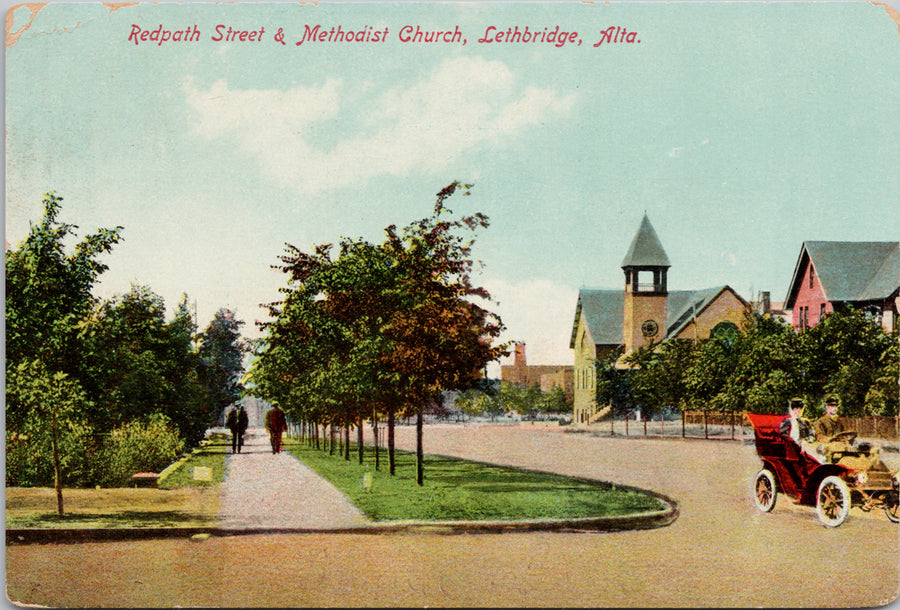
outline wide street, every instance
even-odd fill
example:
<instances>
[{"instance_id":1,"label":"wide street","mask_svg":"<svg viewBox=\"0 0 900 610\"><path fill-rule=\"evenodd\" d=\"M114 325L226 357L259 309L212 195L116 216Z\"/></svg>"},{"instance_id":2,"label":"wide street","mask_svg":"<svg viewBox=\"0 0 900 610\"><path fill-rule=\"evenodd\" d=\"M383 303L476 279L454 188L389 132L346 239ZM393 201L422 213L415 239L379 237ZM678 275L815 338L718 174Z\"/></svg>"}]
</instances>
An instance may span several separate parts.
<instances>
[{"instance_id":1,"label":"wide street","mask_svg":"<svg viewBox=\"0 0 900 610\"><path fill-rule=\"evenodd\" d=\"M730 441L624 439L565 433L561 427L523 426L426 426L425 451L601 479L661 492L678 501L681 515L672 525L660 529L613 533L406 534L306 534L222 536L200 542L178 539L93 543L7 546L7 593L10 599L52 606L212 606L227 607L372 606L781 607L852 607L885 605L896 598L898 590L898 528L881 513L864 514L854 508L844 526L832 530L822 527L811 508L795 506L783 496L772 514L760 514L753 505L748 489L759 464L752 446ZM413 448L414 428L402 427L397 430L397 447Z\"/></svg>"}]
</instances>

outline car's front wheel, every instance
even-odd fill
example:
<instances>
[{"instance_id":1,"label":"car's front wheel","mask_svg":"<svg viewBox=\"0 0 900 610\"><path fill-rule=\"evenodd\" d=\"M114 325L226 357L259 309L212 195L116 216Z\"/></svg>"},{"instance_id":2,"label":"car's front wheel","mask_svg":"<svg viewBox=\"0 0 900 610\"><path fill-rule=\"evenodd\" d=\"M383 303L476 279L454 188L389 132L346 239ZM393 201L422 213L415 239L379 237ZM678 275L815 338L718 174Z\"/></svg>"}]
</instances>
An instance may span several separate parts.
<instances>
[{"instance_id":1,"label":"car's front wheel","mask_svg":"<svg viewBox=\"0 0 900 610\"><path fill-rule=\"evenodd\" d=\"M756 476L754 486L754 500L758 509L763 512L769 512L774 509L777 497L777 490L774 475L769 469L762 469Z\"/></svg>"},{"instance_id":2,"label":"car's front wheel","mask_svg":"<svg viewBox=\"0 0 900 610\"><path fill-rule=\"evenodd\" d=\"M838 476L828 476L823 479L818 488L816 508L817 514L821 522L828 527L838 527L845 521L850 509L851 500L849 488L845 482Z\"/></svg>"},{"instance_id":3,"label":"car's front wheel","mask_svg":"<svg viewBox=\"0 0 900 610\"><path fill-rule=\"evenodd\" d=\"M888 519L893 522L896 523L900 522L900 504L895 502L893 505L889 505L884 507L884 512Z\"/></svg>"}]
</instances>

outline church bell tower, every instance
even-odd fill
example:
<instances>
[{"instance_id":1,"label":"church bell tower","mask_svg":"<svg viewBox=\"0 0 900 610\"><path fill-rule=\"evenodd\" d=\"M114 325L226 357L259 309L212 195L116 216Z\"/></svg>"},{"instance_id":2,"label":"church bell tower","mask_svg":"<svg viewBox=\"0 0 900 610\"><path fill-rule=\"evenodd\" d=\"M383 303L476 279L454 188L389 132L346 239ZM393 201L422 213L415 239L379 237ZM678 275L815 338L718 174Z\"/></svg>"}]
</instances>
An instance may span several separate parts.
<instances>
[{"instance_id":1,"label":"church bell tower","mask_svg":"<svg viewBox=\"0 0 900 610\"><path fill-rule=\"evenodd\" d=\"M666 337L667 301L667 285L666 276L670 263L657 235L645 213L639 228L621 265L625 275L623 339L626 354L652 342L660 342Z\"/></svg>"}]
</instances>

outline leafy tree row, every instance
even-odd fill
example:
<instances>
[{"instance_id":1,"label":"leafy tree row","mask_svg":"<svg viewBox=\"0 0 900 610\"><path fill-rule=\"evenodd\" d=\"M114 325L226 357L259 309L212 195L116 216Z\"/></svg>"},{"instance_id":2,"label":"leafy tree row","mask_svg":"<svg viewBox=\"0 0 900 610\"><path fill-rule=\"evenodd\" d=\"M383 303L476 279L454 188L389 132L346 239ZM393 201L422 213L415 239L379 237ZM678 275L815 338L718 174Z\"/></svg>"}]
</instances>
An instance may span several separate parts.
<instances>
[{"instance_id":1,"label":"leafy tree row","mask_svg":"<svg viewBox=\"0 0 900 610\"><path fill-rule=\"evenodd\" d=\"M461 393L455 398L454 403L464 414L472 416L488 416L493 418L507 412L515 412L522 416L534 418L541 414L563 413L570 411L571 407L562 388L556 385L549 392L542 392L538 384L524 385L501 382L498 388L494 391L477 388L472 388Z\"/></svg>"},{"instance_id":2,"label":"leafy tree row","mask_svg":"<svg viewBox=\"0 0 900 610\"><path fill-rule=\"evenodd\" d=\"M749 314L739 331L716 333L702 341L672 340L644 347L627 356L624 361L633 368L623 370L615 364L622 355L620 351L596 362L598 405L612 404L614 414L620 415L638 408L645 417L666 409L703 409L734 412L783 413L790 397L803 397L807 405L806 416L820 416L825 396L831 394L841 399L841 415L897 415L900 360L897 331L890 335L869 314L847 307L827 315L815 326L798 332L779 319Z\"/></svg>"},{"instance_id":3,"label":"leafy tree row","mask_svg":"<svg viewBox=\"0 0 900 610\"><path fill-rule=\"evenodd\" d=\"M93 296L94 283L108 267L99 260L120 241L123 228L101 229L77 242L70 253L65 244L76 238L76 226L58 221L62 198L51 192L44 196L42 221L31 226L27 238L17 247L6 251L6 405L7 485L56 485L60 504L63 474L68 485L122 484L134 471L164 467L187 445L197 444L223 407L239 398L244 346L239 334L241 324L228 309L221 309L203 333L198 332L185 294L171 319L166 321L164 300L145 286L133 286L128 293L102 302Z\"/></svg>"},{"instance_id":4,"label":"leafy tree row","mask_svg":"<svg viewBox=\"0 0 900 610\"><path fill-rule=\"evenodd\" d=\"M269 306L273 322L265 324L266 338L261 341L249 375L255 395L281 406L292 420L310 424L311 442L317 442L320 425L342 429L348 450L350 429L356 427L360 461L363 457L363 424L368 420L377 432L377 422L387 420L389 470L394 475L394 424L398 417L416 416L419 485L423 484L422 455L422 415L425 407L437 401L446 389L465 389L474 383L487 363L505 354L505 346L491 345L503 329L500 319L477 302L490 299L488 292L472 284L474 231L488 226L488 219L482 214L454 218L444 202L459 189L466 195L470 186L453 182L438 193L433 215L400 229L393 225L387 226L383 243L373 243L360 239L341 238L335 252L334 244L323 244L307 252L288 244L278 267L289 276L282 300Z\"/></svg>"}]
</instances>

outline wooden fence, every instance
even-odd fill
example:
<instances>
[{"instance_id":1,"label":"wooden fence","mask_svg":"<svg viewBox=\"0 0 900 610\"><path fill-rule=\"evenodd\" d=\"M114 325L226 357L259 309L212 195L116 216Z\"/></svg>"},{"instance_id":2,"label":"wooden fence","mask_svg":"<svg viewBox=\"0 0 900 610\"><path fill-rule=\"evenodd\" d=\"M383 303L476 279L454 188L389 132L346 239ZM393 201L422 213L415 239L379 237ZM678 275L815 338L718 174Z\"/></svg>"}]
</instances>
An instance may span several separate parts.
<instances>
[{"instance_id":1,"label":"wooden fence","mask_svg":"<svg viewBox=\"0 0 900 610\"><path fill-rule=\"evenodd\" d=\"M680 420L643 420L610 418L597 424L599 429L613 435L636 436L680 436L686 438L700 438L740 440L753 437L752 426L745 413L696 410L682 412ZM857 431L859 437L892 440L898 440L898 416L866 416L864 417L840 417L846 429Z\"/></svg>"}]
</instances>

